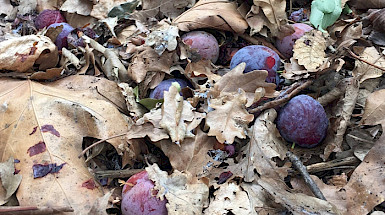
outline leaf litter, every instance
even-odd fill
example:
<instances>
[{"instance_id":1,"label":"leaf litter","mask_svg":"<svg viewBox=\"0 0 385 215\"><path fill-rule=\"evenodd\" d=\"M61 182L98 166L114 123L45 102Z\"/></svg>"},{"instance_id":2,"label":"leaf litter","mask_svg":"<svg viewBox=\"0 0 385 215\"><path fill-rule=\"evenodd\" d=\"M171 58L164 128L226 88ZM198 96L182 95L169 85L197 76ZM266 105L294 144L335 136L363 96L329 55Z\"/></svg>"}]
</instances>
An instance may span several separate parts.
<instances>
[{"instance_id":1,"label":"leaf litter","mask_svg":"<svg viewBox=\"0 0 385 215\"><path fill-rule=\"evenodd\" d=\"M0 20L0 195L0 213L19 213L23 211L44 213L48 211L101 214L119 214L122 196L119 182L145 168L154 183L158 198L168 200L166 206L169 214L375 214L384 212L384 139L383 134L384 112L384 44L384 5L377 1L315 1L311 3L299 0L287 1L280 0L228 1L218 0L180 1L116 1L108 0L87 2L68 0L60 2L33 1L35 3L17 5L5 3L0 12L3 16ZM318 100L325 108L329 121L329 128L323 144L311 149L301 148L285 141L280 135L274 123L281 107L297 94L307 94ZM283 58L278 85L266 82L267 71L259 70L243 73L246 65L242 63L230 71L227 59L232 58L230 47L234 51L248 45L265 45L274 48L275 41L293 33L292 18L310 10L310 20L315 28L296 41L294 47L294 56L289 59ZM58 9L64 12L68 23L75 27L90 27L99 35L93 39L81 33L76 36L84 40L84 47L71 45L59 52L53 42L61 29L38 31L34 26L34 19L43 9ZM213 33L219 43L220 53L225 59L216 63L202 58L196 50L187 47L179 38L185 33L197 29ZM181 90L173 84L160 100L148 98L148 94L164 80L181 77L191 85ZM299 169L287 155L289 150L305 168ZM302 14L299 20L306 22L309 14ZM324 195L322 199L314 192L315 187Z\"/></svg>"}]
</instances>

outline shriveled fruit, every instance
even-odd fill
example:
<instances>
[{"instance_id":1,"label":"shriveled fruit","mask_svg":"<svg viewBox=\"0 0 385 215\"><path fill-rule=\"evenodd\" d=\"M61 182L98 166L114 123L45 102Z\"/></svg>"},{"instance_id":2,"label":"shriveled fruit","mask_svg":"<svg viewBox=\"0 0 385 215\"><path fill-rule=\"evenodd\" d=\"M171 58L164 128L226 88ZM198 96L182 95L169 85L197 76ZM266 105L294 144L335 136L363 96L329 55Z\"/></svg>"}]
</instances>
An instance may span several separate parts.
<instances>
[{"instance_id":1,"label":"shriveled fruit","mask_svg":"<svg viewBox=\"0 0 385 215\"><path fill-rule=\"evenodd\" d=\"M268 76L265 80L270 83L274 83L279 84L279 78L277 74L278 69L280 64L280 59L277 53L271 49L265 46L259 45L250 45L252 46L247 46L241 49L237 52L235 54L232 58L230 65L230 69L232 69L242 62L246 62L246 67L243 73L247 73L254 70L268 70Z\"/></svg>"},{"instance_id":2,"label":"shriveled fruit","mask_svg":"<svg viewBox=\"0 0 385 215\"><path fill-rule=\"evenodd\" d=\"M152 91L151 92L149 98L156 99L162 99L164 96L164 91L168 91L173 82L177 82L180 86L181 89L189 86L188 82L182 79L176 78L172 79L163 80L161 83L160 81L159 85Z\"/></svg>"},{"instance_id":3,"label":"shriveled fruit","mask_svg":"<svg viewBox=\"0 0 385 215\"><path fill-rule=\"evenodd\" d=\"M167 210L166 206L167 200L165 199L162 201L156 197L157 191L153 190L154 184L148 177L147 171L143 171L136 174L129 178L123 188L122 195L121 209L123 215L167 215Z\"/></svg>"},{"instance_id":4,"label":"shriveled fruit","mask_svg":"<svg viewBox=\"0 0 385 215\"><path fill-rule=\"evenodd\" d=\"M203 31L193 31L183 35L181 38L183 42L189 46L190 48L194 49L198 52L202 59L211 60L214 64L217 60L219 55L219 47L218 42L215 37L211 34Z\"/></svg>"},{"instance_id":5,"label":"shriveled fruit","mask_svg":"<svg viewBox=\"0 0 385 215\"><path fill-rule=\"evenodd\" d=\"M310 148L315 146L322 142L326 135L328 126L328 119L324 109L320 103L311 97L306 95L300 95L293 98L280 110L276 123L278 129L282 137L289 142L293 142L298 145L303 147Z\"/></svg>"},{"instance_id":6,"label":"shriveled fruit","mask_svg":"<svg viewBox=\"0 0 385 215\"><path fill-rule=\"evenodd\" d=\"M55 23L59 23L66 22L65 18L64 17L60 12L59 10L50 10L46 9L48 10L44 10L36 17L35 21L35 25L37 29L43 29L43 28Z\"/></svg>"},{"instance_id":7,"label":"shriveled fruit","mask_svg":"<svg viewBox=\"0 0 385 215\"><path fill-rule=\"evenodd\" d=\"M295 41L301 37L307 32L313 29L311 26L301 23L297 23L292 25L294 27L295 31L294 33L290 35L285 37L281 40L279 40L276 42L276 46L279 51L286 57L289 58L293 56L293 47L295 43Z\"/></svg>"},{"instance_id":8,"label":"shriveled fruit","mask_svg":"<svg viewBox=\"0 0 385 215\"><path fill-rule=\"evenodd\" d=\"M67 38L68 36L74 29L72 26L67 23L63 23L65 22L61 23L56 23L52 24L47 28L56 28L60 26L64 27L62 29L62 30L56 38L55 43L59 50L60 50L64 47L67 48L68 46Z\"/></svg>"}]
</instances>

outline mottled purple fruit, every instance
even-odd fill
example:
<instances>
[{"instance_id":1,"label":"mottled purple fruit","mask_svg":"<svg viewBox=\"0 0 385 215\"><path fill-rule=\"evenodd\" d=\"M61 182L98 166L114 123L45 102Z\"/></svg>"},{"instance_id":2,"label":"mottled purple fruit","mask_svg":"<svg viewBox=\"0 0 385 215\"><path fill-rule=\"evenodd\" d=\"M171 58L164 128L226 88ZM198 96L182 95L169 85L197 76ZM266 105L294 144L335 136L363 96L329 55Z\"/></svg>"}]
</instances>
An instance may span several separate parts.
<instances>
[{"instance_id":1,"label":"mottled purple fruit","mask_svg":"<svg viewBox=\"0 0 385 215\"><path fill-rule=\"evenodd\" d=\"M50 10L46 9L48 10L44 10L36 17L35 21L35 25L38 30L43 29L43 28L55 23L59 23L66 22L65 18L64 17L60 12L59 10Z\"/></svg>"},{"instance_id":2,"label":"mottled purple fruit","mask_svg":"<svg viewBox=\"0 0 385 215\"><path fill-rule=\"evenodd\" d=\"M56 38L55 43L59 50L61 50L63 47L68 48L68 44L67 39L68 35L75 29L72 26L67 23L63 23L65 22L61 23L57 23L51 24L48 28L48 29L52 28L56 28L60 26L63 26L62 30Z\"/></svg>"},{"instance_id":3,"label":"mottled purple fruit","mask_svg":"<svg viewBox=\"0 0 385 215\"><path fill-rule=\"evenodd\" d=\"M265 46L259 45L250 45L252 46L247 46L243 48L236 52L231 61L230 65L230 69L232 69L242 62L246 62L246 67L243 73L247 73L254 70L268 70L268 75L266 81L270 83L274 83L279 84L279 78L277 74L278 69L280 64L280 59L277 53L271 49Z\"/></svg>"},{"instance_id":4,"label":"mottled purple fruit","mask_svg":"<svg viewBox=\"0 0 385 215\"><path fill-rule=\"evenodd\" d=\"M175 79L170 79L164 80L161 82L159 84L153 91L151 91L149 98L156 99L163 99L164 95L164 91L168 91L173 82L178 82L181 88L181 89L189 86L188 82L182 79L174 78Z\"/></svg>"},{"instance_id":5,"label":"mottled purple fruit","mask_svg":"<svg viewBox=\"0 0 385 215\"><path fill-rule=\"evenodd\" d=\"M142 171L130 177L127 181L123 188L122 195L121 209L123 215L166 215L168 214L166 206L167 199L161 200L156 197L157 191L153 189L154 187L154 183L148 177L147 171Z\"/></svg>"},{"instance_id":6,"label":"mottled purple fruit","mask_svg":"<svg viewBox=\"0 0 385 215\"><path fill-rule=\"evenodd\" d=\"M277 49L286 57L289 58L293 56L293 47L297 39L298 39L304 35L307 32L313 29L311 26L301 23L297 23L292 25L294 27L295 31L294 33L290 35L285 37L281 40L277 40L276 45Z\"/></svg>"},{"instance_id":7,"label":"mottled purple fruit","mask_svg":"<svg viewBox=\"0 0 385 215\"><path fill-rule=\"evenodd\" d=\"M219 55L219 47L218 42L215 37L211 34L203 31L193 31L183 35L181 38L183 42L189 46L190 48L194 49L198 52L202 59L209 60L211 60L214 64L217 60Z\"/></svg>"},{"instance_id":8,"label":"mottled purple fruit","mask_svg":"<svg viewBox=\"0 0 385 215\"><path fill-rule=\"evenodd\" d=\"M320 103L311 97L306 95L300 95L291 99L280 111L278 115L276 124L279 131L281 135L286 141L295 143L303 147L309 148L317 146L325 137L327 132L328 124L328 119L324 109Z\"/></svg>"},{"instance_id":9,"label":"mottled purple fruit","mask_svg":"<svg viewBox=\"0 0 385 215\"><path fill-rule=\"evenodd\" d=\"M83 34L93 39L95 39L99 37L93 29L88 27L83 27L85 28L77 28L70 33L67 38L68 45L69 44L70 44L75 47L82 46L80 47L85 47L84 39L80 36Z\"/></svg>"}]
</instances>

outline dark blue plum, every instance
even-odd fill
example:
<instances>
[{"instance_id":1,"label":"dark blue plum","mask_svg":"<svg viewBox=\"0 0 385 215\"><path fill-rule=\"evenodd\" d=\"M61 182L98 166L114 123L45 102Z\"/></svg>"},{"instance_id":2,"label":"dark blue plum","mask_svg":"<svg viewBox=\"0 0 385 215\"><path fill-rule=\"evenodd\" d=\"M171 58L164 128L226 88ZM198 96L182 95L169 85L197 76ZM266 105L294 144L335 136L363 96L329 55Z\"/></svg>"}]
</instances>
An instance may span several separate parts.
<instances>
[{"instance_id":1,"label":"dark blue plum","mask_svg":"<svg viewBox=\"0 0 385 215\"><path fill-rule=\"evenodd\" d=\"M55 43L59 50L61 50L63 47L68 48L68 44L67 39L68 35L75 29L72 26L67 23L63 23L65 22L61 23L55 23L48 26L48 29L53 28L60 27L58 26L63 26L62 30L57 37L55 41Z\"/></svg>"},{"instance_id":2,"label":"dark blue plum","mask_svg":"<svg viewBox=\"0 0 385 215\"><path fill-rule=\"evenodd\" d=\"M279 131L281 135L285 140L289 142L293 142L298 145L304 147L309 148L314 147L321 143L326 136L328 126L329 122L326 114L324 109L320 103L311 97L306 95L300 95L293 98L281 109L277 118L276 124Z\"/></svg>"},{"instance_id":3,"label":"dark blue plum","mask_svg":"<svg viewBox=\"0 0 385 215\"><path fill-rule=\"evenodd\" d=\"M246 62L246 67L244 73L246 73L255 70L268 70L268 76L265 80L270 83L274 83L278 85L279 81L279 77L277 71L280 65L280 59L277 53L271 49L267 47L259 45L250 45L252 46L247 46L243 48L236 52L232 59L230 63L230 69L232 69L242 62Z\"/></svg>"},{"instance_id":4,"label":"dark blue plum","mask_svg":"<svg viewBox=\"0 0 385 215\"><path fill-rule=\"evenodd\" d=\"M174 78L175 79L170 79L164 80L152 91L151 92L149 98L156 99L163 99L164 95L164 91L168 91L173 82L178 82L181 88L181 89L189 86L188 82L182 79Z\"/></svg>"}]
</instances>

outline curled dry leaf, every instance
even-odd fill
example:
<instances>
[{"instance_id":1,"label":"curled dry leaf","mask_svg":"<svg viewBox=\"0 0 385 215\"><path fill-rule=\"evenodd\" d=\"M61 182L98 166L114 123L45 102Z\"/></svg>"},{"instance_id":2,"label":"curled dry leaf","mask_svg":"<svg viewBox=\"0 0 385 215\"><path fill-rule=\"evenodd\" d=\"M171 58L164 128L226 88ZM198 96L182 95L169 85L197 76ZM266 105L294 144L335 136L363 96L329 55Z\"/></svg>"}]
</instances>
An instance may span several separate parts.
<instances>
[{"instance_id":1,"label":"curled dry leaf","mask_svg":"<svg viewBox=\"0 0 385 215\"><path fill-rule=\"evenodd\" d=\"M74 13L85 16L89 16L90 15L94 5L92 1L73 0L67 0L61 5L60 9L61 11L65 11L69 13ZM56 7L52 8L53 9ZM95 6L96 8L96 5Z\"/></svg>"},{"instance_id":2,"label":"curled dry leaf","mask_svg":"<svg viewBox=\"0 0 385 215\"><path fill-rule=\"evenodd\" d=\"M326 45L326 41L321 32L316 30L313 30L308 32L303 36L296 41L293 49L294 53L293 57L297 60L299 65L303 65L307 70L312 71L316 70L319 67L324 64L326 60L325 55Z\"/></svg>"},{"instance_id":3,"label":"curled dry leaf","mask_svg":"<svg viewBox=\"0 0 385 215\"><path fill-rule=\"evenodd\" d=\"M33 67L34 64L39 64L44 69L50 68L55 66L58 62L58 53L56 45L52 42L50 38L40 35L28 35L7 40L0 43L0 70L8 70L20 72L25 72Z\"/></svg>"},{"instance_id":4,"label":"curled dry leaf","mask_svg":"<svg viewBox=\"0 0 385 215\"><path fill-rule=\"evenodd\" d=\"M367 125L374 125L381 124L384 129L385 125L385 99L384 101L385 95L385 89L384 89L373 92L369 95L366 101L366 103L363 116L361 121L360 124Z\"/></svg>"},{"instance_id":5,"label":"curled dry leaf","mask_svg":"<svg viewBox=\"0 0 385 215\"><path fill-rule=\"evenodd\" d=\"M158 190L157 197L162 199L165 197L168 202L166 205L169 215L178 215L182 214L191 215L201 214L204 205L208 199L209 193L209 188L206 184L194 177L188 172L183 173L176 170L170 175L167 174L167 172L160 170L158 166L155 164L151 166L146 168L150 179L155 183L154 189Z\"/></svg>"},{"instance_id":6,"label":"curled dry leaf","mask_svg":"<svg viewBox=\"0 0 385 215\"><path fill-rule=\"evenodd\" d=\"M214 109L214 110L208 113L206 117L206 125L210 127L208 135L211 136L216 136L217 140L221 143L225 143L230 144L234 142L234 138L237 137L242 139L246 138L246 130L249 124L254 118L253 114L249 114L245 108L246 100L246 94L241 88L238 93L233 94L224 96L214 99L210 99L210 107Z\"/></svg>"},{"instance_id":7,"label":"curled dry leaf","mask_svg":"<svg viewBox=\"0 0 385 215\"><path fill-rule=\"evenodd\" d=\"M304 78L308 78L310 75L309 73L303 66L299 65L297 60L292 57L290 59L290 63L284 63L284 66L285 70L282 74L282 75L285 79L294 80L299 80Z\"/></svg>"},{"instance_id":8,"label":"curled dry leaf","mask_svg":"<svg viewBox=\"0 0 385 215\"><path fill-rule=\"evenodd\" d=\"M368 79L381 77L383 75L384 71L374 67L364 62L357 60L356 61L356 67L353 71L353 76L357 77L359 76L360 80L359 78L360 83ZM381 68L385 68L385 57L377 51L375 47L371 46L373 47L366 47L362 54L359 55L360 58Z\"/></svg>"},{"instance_id":9,"label":"curled dry leaf","mask_svg":"<svg viewBox=\"0 0 385 215\"><path fill-rule=\"evenodd\" d=\"M172 21L177 24L178 28L183 31L189 31L201 28L206 28L217 29L217 30L234 32L238 34L242 34L248 28L248 24L237 10L237 6L234 2L219 0L207 0L203 1L199 1L191 8Z\"/></svg>"},{"instance_id":10,"label":"curled dry leaf","mask_svg":"<svg viewBox=\"0 0 385 215\"><path fill-rule=\"evenodd\" d=\"M245 63L241 63L232 70L224 75L214 86L214 91L219 92L220 95L223 95L227 93L236 93L240 89L244 90L247 100L246 107L251 106L256 101L254 100L255 96L256 90L262 87L265 89L265 95L263 96L270 98L276 96L277 92L275 91L276 85L272 83L265 82L268 72L264 70L255 70L247 73L243 73L244 69L246 65Z\"/></svg>"},{"instance_id":11,"label":"curled dry leaf","mask_svg":"<svg viewBox=\"0 0 385 215\"><path fill-rule=\"evenodd\" d=\"M0 116L1 120L0 158L3 162L12 156L21 161L15 165L23 179L16 194L21 206L31 205L42 206L50 205L72 207L79 214L86 214L97 198L102 196L101 187L97 185L90 188L81 186L84 182L93 181L93 177L88 170L83 158L79 159L78 154L82 152L82 141L85 136L102 139L126 132L128 128L128 124L115 106L84 84L80 85L83 89L77 89L73 83L86 83L97 82L100 89L108 85L115 85L118 94L120 93L115 83L106 80L88 76L72 76L45 85L28 80L0 79L0 101L1 107ZM108 140L116 149L118 153L122 153L118 146L125 143L123 139L115 138Z\"/></svg>"},{"instance_id":12,"label":"curled dry leaf","mask_svg":"<svg viewBox=\"0 0 385 215\"><path fill-rule=\"evenodd\" d=\"M14 165L15 161L13 157L11 156L7 161L0 163L0 204L3 205L8 202L9 198L15 193L19 186L22 179L22 178L21 174L15 174L17 170Z\"/></svg>"},{"instance_id":13,"label":"curled dry leaf","mask_svg":"<svg viewBox=\"0 0 385 215\"><path fill-rule=\"evenodd\" d=\"M171 25L164 20L162 20L162 21L158 23L156 27L153 28L151 32L146 39L145 45L152 46L154 45L154 49L156 53L160 56L161 56L163 52L167 49L169 51L173 51L175 50L177 46L177 42L176 38L179 37L179 32L178 34L179 29L175 26Z\"/></svg>"},{"instance_id":14,"label":"curled dry leaf","mask_svg":"<svg viewBox=\"0 0 385 215\"><path fill-rule=\"evenodd\" d=\"M110 10L114 7L124 3L127 1L125 0L112 0L114 1L108 0L100 0L98 1L91 1L95 3L94 4L92 7L92 11L91 11L90 15L98 19L104 19L108 17L108 14Z\"/></svg>"},{"instance_id":15,"label":"curled dry leaf","mask_svg":"<svg viewBox=\"0 0 385 215\"><path fill-rule=\"evenodd\" d=\"M364 1L360 0L349 0L349 5L357 9L363 9L361 10L372 9L376 9L376 8L380 9L385 7L385 3L384 1L374 0L368 0Z\"/></svg>"},{"instance_id":16,"label":"curled dry leaf","mask_svg":"<svg viewBox=\"0 0 385 215\"><path fill-rule=\"evenodd\" d=\"M166 130L170 136L172 141L178 144L182 142L185 137L193 137L194 135L187 129L187 125L186 121L191 122L194 118L193 108L189 102L185 101L179 93L178 89L173 84L169 89L169 91L164 91L164 102L162 106L162 118L160 122L160 126Z\"/></svg>"}]
</instances>

